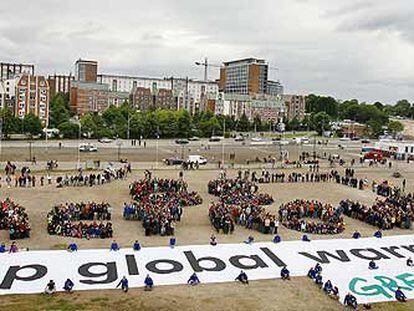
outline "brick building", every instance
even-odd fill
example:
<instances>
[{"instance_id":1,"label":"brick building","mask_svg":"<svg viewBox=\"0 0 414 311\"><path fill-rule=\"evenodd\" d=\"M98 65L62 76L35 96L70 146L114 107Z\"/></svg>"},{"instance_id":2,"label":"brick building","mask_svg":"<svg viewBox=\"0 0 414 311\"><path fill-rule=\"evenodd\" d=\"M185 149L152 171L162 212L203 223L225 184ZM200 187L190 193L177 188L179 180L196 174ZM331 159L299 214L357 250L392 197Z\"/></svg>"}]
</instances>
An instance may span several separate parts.
<instances>
[{"instance_id":1,"label":"brick building","mask_svg":"<svg viewBox=\"0 0 414 311\"><path fill-rule=\"evenodd\" d=\"M75 63L75 79L76 81L85 82L97 82L98 61L94 61L78 59Z\"/></svg>"},{"instance_id":2,"label":"brick building","mask_svg":"<svg viewBox=\"0 0 414 311\"><path fill-rule=\"evenodd\" d=\"M295 118L299 120L303 119L305 115L305 111L306 97L302 95L283 95L283 99L285 103L286 109L286 117L290 120L294 119Z\"/></svg>"},{"instance_id":3,"label":"brick building","mask_svg":"<svg viewBox=\"0 0 414 311\"><path fill-rule=\"evenodd\" d=\"M47 127L49 122L49 87L47 79L42 76L34 76L26 74L22 74L17 80L16 86L14 110L17 117L24 118L27 114L31 113L39 117L43 125Z\"/></svg>"},{"instance_id":4,"label":"brick building","mask_svg":"<svg viewBox=\"0 0 414 311\"><path fill-rule=\"evenodd\" d=\"M128 98L129 94L126 92L111 92L107 84L73 81L71 85L70 94L70 109L77 115L83 115L89 112L102 112L112 105L119 106Z\"/></svg>"},{"instance_id":5,"label":"brick building","mask_svg":"<svg viewBox=\"0 0 414 311\"><path fill-rule=\"evenodd\" d=\"M53 75L49 75L48 80L50 91L50 97L52 97L57 93L69 93L70 91L72 81L73 82L75 78L72 74L66 75L59 75L55 74Z\"/></svg>"},{"instance_id":6,"label":"brick building","mask_svg":"<svg viewBox=\"0 0 414 311\"><path fill-rule=\"evenodd\" d=\"M130 97L130 104L138 110L144 111L148 110L161 108L162 109L177 109L176 104L176 100L173 93L172 89L161 89L153 88L153 89L141 87L137 87L132 90Z\"/></svg>"}]
</instances>

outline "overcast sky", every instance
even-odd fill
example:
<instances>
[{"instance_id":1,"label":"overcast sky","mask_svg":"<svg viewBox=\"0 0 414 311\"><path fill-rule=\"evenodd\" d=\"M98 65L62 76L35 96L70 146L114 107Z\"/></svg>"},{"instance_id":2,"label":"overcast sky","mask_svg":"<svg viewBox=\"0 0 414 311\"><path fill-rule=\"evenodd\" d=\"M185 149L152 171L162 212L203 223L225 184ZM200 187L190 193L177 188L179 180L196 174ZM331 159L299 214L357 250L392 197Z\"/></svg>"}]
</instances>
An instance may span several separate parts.
<instances>
[{"instance_id":1,"label":"overcast sky","mask_svg":"<svg viewBox=\"0 0 414 311\"><path fill-rule=\"evenodd\" d=\"M156 0L152 1L130 0L13 0L0 7L0 61L30 62L35 64L40 74L73 72L73 64L77 58L93 59L99 61L99 73L119 73L144 76L186 76L202 79L203 70L193 65L195 60L200 60L207 56L212 64L244 57L256 57L266 59L272 67L280 68L270 72L270 79L280 79L285 86L286 93L314 93L331 95L340 99L356 98L362 101L393 103L402 97L414 102L414 0L183 0ZM218 69L210 68L209 79L218 78Z\"/></svg>"}]
</instances>

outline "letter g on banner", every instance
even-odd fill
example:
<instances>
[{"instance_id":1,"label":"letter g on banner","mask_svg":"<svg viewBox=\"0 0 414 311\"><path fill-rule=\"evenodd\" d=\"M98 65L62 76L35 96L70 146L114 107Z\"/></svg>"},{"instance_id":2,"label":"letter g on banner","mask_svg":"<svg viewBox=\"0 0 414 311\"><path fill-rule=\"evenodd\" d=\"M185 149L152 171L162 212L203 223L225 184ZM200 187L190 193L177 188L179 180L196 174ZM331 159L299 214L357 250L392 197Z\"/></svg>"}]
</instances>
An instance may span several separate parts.
<instances>
[{"instance_id":1,"label":"letter g on banner","mask_svg":"<svg viewBox=\"0 0 414 311\"><path fill-rule=\"evenodd\" d=\"M380 285L375 284L362 286L357 289L358 286L360 282L366 283L367 281L366 279L358 277L354 277L349 284L349 288L351 292L358 295L365 296L375 296L382 295L389 299L393 297Z\"/></svg>"}]
</instances>

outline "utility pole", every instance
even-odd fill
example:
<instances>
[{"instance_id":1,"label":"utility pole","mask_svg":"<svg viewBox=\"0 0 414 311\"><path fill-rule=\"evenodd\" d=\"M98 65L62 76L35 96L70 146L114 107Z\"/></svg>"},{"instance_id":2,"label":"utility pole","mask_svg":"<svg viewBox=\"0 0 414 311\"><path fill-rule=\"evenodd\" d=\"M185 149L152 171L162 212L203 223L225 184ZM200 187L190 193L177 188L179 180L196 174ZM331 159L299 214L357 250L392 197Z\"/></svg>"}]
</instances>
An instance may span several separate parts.
<instances>
[{"instance_id":1,"label":"utility pole","mask_svg":"<svg viewBox=\"0 0 414 311\"><path fill-rule=\"evenodd\" d=\"M223 117L223 133L222 148L222 167L224 170L225 158L224 150L225 146L224 148L225 134L225 120Z\"/></svg>"}]
</instances>

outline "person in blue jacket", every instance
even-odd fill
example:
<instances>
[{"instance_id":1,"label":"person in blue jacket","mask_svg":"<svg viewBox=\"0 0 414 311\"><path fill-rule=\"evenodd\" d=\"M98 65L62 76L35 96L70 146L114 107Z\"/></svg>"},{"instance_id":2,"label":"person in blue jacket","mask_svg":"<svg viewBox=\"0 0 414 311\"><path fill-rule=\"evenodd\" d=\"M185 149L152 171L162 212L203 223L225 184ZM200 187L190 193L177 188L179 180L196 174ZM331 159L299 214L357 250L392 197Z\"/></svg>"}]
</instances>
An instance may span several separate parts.
<instances>
[{"instance_id":1,"label":"person in blue jacket","mask_svg":"<svg viewBox=\"0 0 414 311\"><path fill-rule=\"evenodd\" d=\"M349 293L345 296L344 300L344 304L345 306L349 306L355 309L357 309L357 300L355 296L354 296L350 293Z\"/></svg>"},{"instance_id":2,"label":"person in blue jacket","mask_svg":"<svg viewBox=\"0 0 414 311\"><path fill-rule=\"evenodd\" d=\"M124 275L123 277L120 281L116 287L117 289L120 285L123 292L127 293L129 288L128 284L128 280Z\"/></svg>"},{"instance_id":3,"label":"person in blue jacket","mask_svg":"<svg viewBox=\"0 0 414 311\"><path fill-rule=\"evenodd\" d=\"M352 236L352 238L357 239L358 239L362 236L361 235L359 231L355 231Z\"/></svg>"},{"instance_id":4,"label":"person in blue jacket","mask_svg":"<svg viewBox=\"0 0 414 311\"><path fill-rule=\"evenodd\" d=\"M78 247L76 243L70 243L68 247L68 250L71 252L76 252L78 251Z\"/></svg>"},{"instance_id":5,"label":"person in blue jacket","mask_svg":"<svg viewBox=\"0 0 414 311\"><path fill-rule=\"evenodd\" d=\"M302 241L309 242L311 241L309 237L305 234L302 236Z\"/></svg>"},{"instance_id":6,"label":"person in blue jacket","mask_svg":"<svg viewBox=\"0 0 414 311\"><path fill-rule=\"evenodd\" d=\"M68 293L71 293L73 289L74 285L73 281L68 278L65 282L64 285L63 289Z\"/></svg>"},{"instance_id":7,"label":"person in blue jacket","mask_svg":"<svg viewBox=\"0 0 414 311\"><path fill-rule=\"evenodd\" d=\"M290 271L286 268L288 267L284 266L281 271L281 276L282 280L290 280Z\"/></svg>"},{"instance_id":8,"label":"person in blue jacket","mask_svg":"<svg viewBox=\"0 0 414 311\"><path fill-rule=\"evenodd\" d=\"M405 295L402 291L400 287L399 286L395 292L395 297L397 301L401 302L405 302L407 301L407 297Z\"/></svg>"},{"instance_id":9,"label":"person in blue jacket","mask_svg":"<svg viewBox=\"0 0 414 311\"><path fill-rule=\"evenodd\" d=\"M153 279L148 275L150 274L148 274L145 279L144 282L145 286L145 290L147 291L151 291L153 288L154 284Z\"/></svg>"},{"instance_id":10,"label":"person in blue jacket","mask_svg":"<svg viewBox=\"0 0 414 311\"><path fill-rule=\"evenodd\" d=\"M118 244L114 239L110 246L110 251L118 251L120 248Z\"/></svg>"},{"instance_id":11,"label":"person in blue jacket","mask_svg":"<svg viewBox=\"0 0 414 311\"><path fill-rule=\"evenodd\" d=\"M6 249L5 243L1 243L0 248L0 253L3 253L7 252L7 247Z\"/></svg>"},{"instance_id":12,"label":"person in blue jacket","mask_svg":"<svg viewBox=\"0 0 414 311\"><path fill-rule=\"evenodd\" d=\"M136 240L133 245L133 250L135 251L139 251L141 250L141 246L139 242Z\"/></svg>"},{"instance_id":13,"label":"person in blue jacket","mask_svg":"<svg viewBox=\"0 0 414 311\"><path fill-rule=\"evenodd\" d=\"M279 235L275 235L273 239L273 243L280 243L281 241L281 237Z\"/></svg>"},{"instance_id":14,"label":"person in blue jacket","mask_svg":"<svg viewBox=\"0 0 414 311\"><path fill-rule=\"evenodd\" d=\"M247 274L243 271L242 270L238 276L237 276L235 280L240 282L246 285L250 284L249 283Z\"/></svg>"},{"instance_id":15,"label":"person in blue jacket","mask_svg":"<svg viewBox=\"0 0 414 311\"><path fill-rule=\"evenodd\" d=\"M375 270L379 268L376 264L374 260L371 260L369 263L369 269L371 270Z\"/></svg>"},{"instance_id":16,"label":"person in blue jacket","mask_svg":"<svg viewBox=\"0 0 414 311\"><path fill-rule=\"evenodd\" d=\"M186 282L190 285L196 285L200 284L200 281L197 275L195 274L197 273L193 273L190 277L188 281Z\"/></svg>"},{"instance_id":17,"label":"person in blue jacket","mask_svg":"<svg viewBox=\"0 0 414 311\"><path fill-rule=\"evenodd\" d=\"M378 238L382 238L382 232L379 230L374 233L374 237Z\"/></svg>"},{"instance_id":18,"label":"person in blue jacket","mask_svg":"<svg viewBox=\"0 0 414 311\"><path fill-rule=\"evenodd\" d=\"M175 237L174 236L170 238L169 242L169 246L172 248L174 248L176 245L177 241Z\"/></svg>"}]
</instances>

